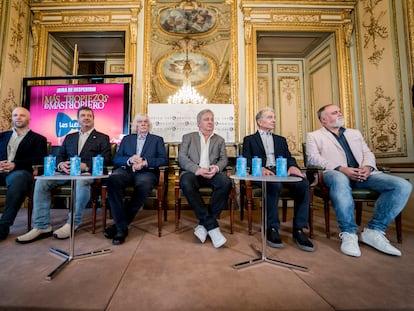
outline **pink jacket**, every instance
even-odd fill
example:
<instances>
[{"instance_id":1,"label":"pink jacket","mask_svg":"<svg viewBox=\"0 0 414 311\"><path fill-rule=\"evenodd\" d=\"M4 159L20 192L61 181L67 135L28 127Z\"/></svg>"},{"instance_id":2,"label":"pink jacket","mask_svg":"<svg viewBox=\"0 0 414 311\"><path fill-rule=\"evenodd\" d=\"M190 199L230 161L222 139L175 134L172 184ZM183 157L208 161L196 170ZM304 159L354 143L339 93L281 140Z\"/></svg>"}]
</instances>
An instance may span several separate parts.
<instances>
[{"instance_id":1,"label":"pink jacket","mask_svg":"<svg viewBox=\"0 0 414 311\"><path fill-rule=\"evenodd\" d=\"M307 134L306 147L307 165L317 166L327 170L334 169L339 166L347 167L346 155L340 144L332 134L324 126L318 130ZM359 163L360 167L365 166L371 166L376 170L372 173L378 172L374 155L369 148L364 139L360 131L353 129L347 129L343 132L357 162Z\"/></svg>"}]
</instances>

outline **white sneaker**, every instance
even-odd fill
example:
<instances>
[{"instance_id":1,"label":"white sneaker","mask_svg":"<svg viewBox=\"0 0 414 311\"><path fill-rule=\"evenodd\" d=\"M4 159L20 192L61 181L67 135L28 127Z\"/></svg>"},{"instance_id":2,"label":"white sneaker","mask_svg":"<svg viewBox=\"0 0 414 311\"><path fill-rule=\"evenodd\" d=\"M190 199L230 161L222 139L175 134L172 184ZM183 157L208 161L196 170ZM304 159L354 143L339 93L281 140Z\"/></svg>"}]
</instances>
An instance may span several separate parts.
<instances>
[{"instance_id":1,"label":"white sneaker","mask_svg":"<svg viewBox=\"0 0 414 311\"><path fill-rule=\"evenodd\" d=\"M209 235L215 248L218 248L224 245L227 241L226 239L221 232L219 227L217 227L213 229L209 231L208 230L208 235Z\"/></svg>"},{"instance_id":2,"label":"white sneaker","mask_svg":"<svg viewBox=\"0 0 414 311\"><path fill-rule=\"evenodd\" d=\"M355 257L359 257L361 256L361 252L358 243L358 236L355 234L350 233L346 232L342 232L338 235L342 241L341 246L341 250L344 254Z\"/></svg>"},{"instance_id":3,"label":"white sneaker","mask_svg":"<svg viewBox=\"0 0 414 311\"><path fill-rule=\"evenodd\" d=\"M49 224L49 227L45 229L40 229L34 228L30 231L25 234L20 236L16 238L16 242L21 244L25 244L29 243L52 236L52 228Z\"/></svg>"},{"instance_id":4,"label":"white sneaker","mask_svg":"<svg viewBox=\"0 0 414 311\"><path fill-rule=\"evenodd\" d=\"M54 231L53 234L54 238L59 239L66 239L70 237L71 232L71 228L70 224L67 223L60 228ZM78 225L76 226L75 227L75 232L79 227L79 225Z\"/></svg>"},{"instance_id":5,"label":"white sneaker","mask_svg":"<svg viewBox=\"0 0 414 311\"><path fill-rule=\"evenodd\" d=\"M202 242L200 243L204 243L207 237L208 232L207 231L205 227L201 225L198 225L194 230L194 235Z\"/></svg>"},{"instance_id":6,"label":"white sneaker","mask_svg":"<svg viewBox=\"0 0 414 311\"><path fill-rule=\"evenodd\" d=\"M390 244L389 240L385 237L385 233L381 231L365 228L361 234L361 241L366 244L384 253L391 255L397 256L401 256L401 251L396 248Z\"/></svg>"}]
</instances>

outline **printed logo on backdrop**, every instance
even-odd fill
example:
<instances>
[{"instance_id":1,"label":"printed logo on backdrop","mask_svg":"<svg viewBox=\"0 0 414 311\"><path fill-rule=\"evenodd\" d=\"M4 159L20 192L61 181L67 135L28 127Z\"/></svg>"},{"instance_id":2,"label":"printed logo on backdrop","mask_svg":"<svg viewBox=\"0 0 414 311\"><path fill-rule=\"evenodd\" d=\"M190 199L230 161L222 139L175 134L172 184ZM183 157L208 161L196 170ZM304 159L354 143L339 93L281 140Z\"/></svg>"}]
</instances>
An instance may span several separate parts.
<instances>
[{"instance_id":1,"label":"printed logo on backdrop","mask_svg":"<svg viewBox=\"0 0 414 311\"><path fill-rule=\"evenodd\" d=\"M214 112L215 124L215 128L214 132L224 138L226 142L235 142L234 106L231 104L217 104L195 105L187 105L153 104L149 104L148 108L148 112L152 125L152 133L163 137L165 142L181 142L183 135L190 132L198 131L196 116L197 116L198 112L204 109L209 109Z\"/></svg>"}]
</instances>

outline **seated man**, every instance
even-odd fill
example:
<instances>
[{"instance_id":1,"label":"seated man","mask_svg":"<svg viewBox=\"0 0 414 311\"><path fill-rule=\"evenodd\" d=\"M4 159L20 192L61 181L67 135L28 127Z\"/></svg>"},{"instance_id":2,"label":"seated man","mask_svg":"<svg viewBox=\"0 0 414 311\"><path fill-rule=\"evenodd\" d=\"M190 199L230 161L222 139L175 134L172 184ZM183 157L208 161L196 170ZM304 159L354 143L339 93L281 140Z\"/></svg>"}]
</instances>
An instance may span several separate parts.
<instances>
[{"instance_id":1,"label":"seated man","mask_svg":"<svg viewBox=\"0 0 414 311\"><path fill-rule=\"evenodd\" d=\"M372 189L381 194L375 204L373 216L361 234L361 241L380 251L392 255L401 256L401 252L392 245L385 236L385 231L393 219L402 211L408 200L413 186L407 181L401 178L380 172L376 167L375 157L367 145L360 131L353 129L344 129L344 118L338 106L330 104L320 108L317 113L323 127L316 131L307 134L306 151L308 163L325 169L323 175L325 183L330 189L329 194L341 231L339 235L342 241L340 250L347 255L357 257L362 256L358 245L357 226L354 219L354 201L352 195L352 187Z\"/></svg>"},{"instance_id":2,"label":"seated man","mask_svg":"<svg viewBox=\"0 0 414 311\"><path fill-rule=\"evenodd\" d=\"M297 245L302 250L312 252L314 247L302 230L308 227L310 188L309 183L298 166L295 159L291 155L285 138L271 133L275 126L275 115L273 109L269 108L264 108L257 113L256 120L258 131L254 134L245 137L243 143L243 156L247 158L247 167L252 167L252 159L255 155L262 159L263 166L262 171L262 176L271 175L275 175L276 165L276 158L280 156L287 159L287 175L301 177L302 181L295 183L283 183L271 182L267 183L267 244L272 247L278 248L282 248L283 244L278 231L280 227L278 204L280 193L283 186L288 188L295 200L295 206L293 222L293 238ZM262 183L255 183L260 186Z\"/></svg>"},{"instance_id":3,"label":"seated man","mask_svg":"<svg viewBox=\"0 0 414 311\"><path fill-rule=\"evenodd\" d=\"M218 224L217 219L225 205L231 189L231 181L222 171L226 167L228 160L227 158L224 139L218 135L214 133L214 114L210 109L200 111L197 115L197 123L199 131L186 134L183 136L182 143L179 150L178 161L180 166L184 171L180 177L180 186L190 206L194 211L199 221L199 225L195 229L194 234L203 244L209 234L215 248L219 248L226 243L226 239L221 232ZM213 192L209 206L205 206L204 202L199 192L199 188L205 186L211 187Z\"/></svg>"},{"instance_id":4,"label":"seated man","mask_svg":"<svg viewBox=\"0 0 414 311\"><path fill-rule=\"evenodd\" d=\"M78 155L81 159L81 172L88 173L92 163L92 158L100 154L103 156L105 165L111 164L111 147L108 135L99 132L94 129L94 114L92 109L86 106L78 109L77 113L77 117L80 128L79 132L68 134L65 138L56 159L58 173L70 175L70 158ZM53 236L58 239L65 239L70 236L71 228L70 224L71 220L69 216L66 224L54 232L50 223L50 216L51 194L54 187L70 182L63 180L37 180L35 184L34 195L33 219L34 227L32 230L25 234L16 238L16 242L23 244L28 243L54 235ZM82 220L83 212L90 199L90 186L94 180L90 179L77 182L76 193L75 214L75 231L80 225Z\"/></svg>"},{"instance_id":5,"label":"seated man","mask_svg":"<svg viewBox=\"0 0 414 311\"><path fill-rule=\"evenodd\" d=\"M12 111L12 123L13 127L11 130L0 133L0 184L7 186L7 191L3 213L0 219L0 240L5 240L9 234L10 228L13 224L17 214L31 188L33 180L33 175L32 166L42 164L44 158L47 154L47 142L45 137L30 130L29 126L30 120L30 113L26 108L18 107Z\"/></svg>"},{"instance_id":6,"label":"seated man","mask_svg":"<svg viewBox=\"0 0 414 311\"><path fill-rule=\"evenodd\" d=\"M128 234L128 226L133 220L156 184L158 184L160 166L168 165L168 161L163 138L159 136L149 133L151 126L150 121L146 115L137 114L134 119L131 126L131 132L135 134L126 135L122 140L119 149L115 155L114 164L116 168L108 179L107 184L108 200L113 218L115 223L104 230L104 236L109 239L112 239L112 244L117 245L124 243L125 239ZM123 192L127 186L134 186L134 192L128 205L124 205Z\"/></svg>"}]
</instances>

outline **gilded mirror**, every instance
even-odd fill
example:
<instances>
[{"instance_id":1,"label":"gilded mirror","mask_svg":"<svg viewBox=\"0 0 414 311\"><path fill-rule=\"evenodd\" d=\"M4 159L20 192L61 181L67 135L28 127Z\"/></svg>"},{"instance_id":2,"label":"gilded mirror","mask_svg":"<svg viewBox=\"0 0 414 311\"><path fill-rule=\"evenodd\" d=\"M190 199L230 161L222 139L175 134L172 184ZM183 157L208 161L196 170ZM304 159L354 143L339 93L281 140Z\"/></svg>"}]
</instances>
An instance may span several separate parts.
<instances>
[{"instance_id":1,"label":"gilded mirror","mask_svg":"<svg viewBox=\"0 0 414 311\"><path fill-rule=\"evenodd\" d=\"M231 1L208 1L198 2L185 0L180 2L162 1L152 2L146 7L145 16L145 33L146 55L144 62L145 72L150 74L144 74L145 93L142 100L144 104L168 103L168 97L176 93L183 84L184 78L184 67L187 61L191 67L191 72L189 78L193 87L211 103L222 104L237 104L237 92L235 92L237 67L237 43L234 32L236 28L236 4Z\"/></svg>"}]
</instances>

